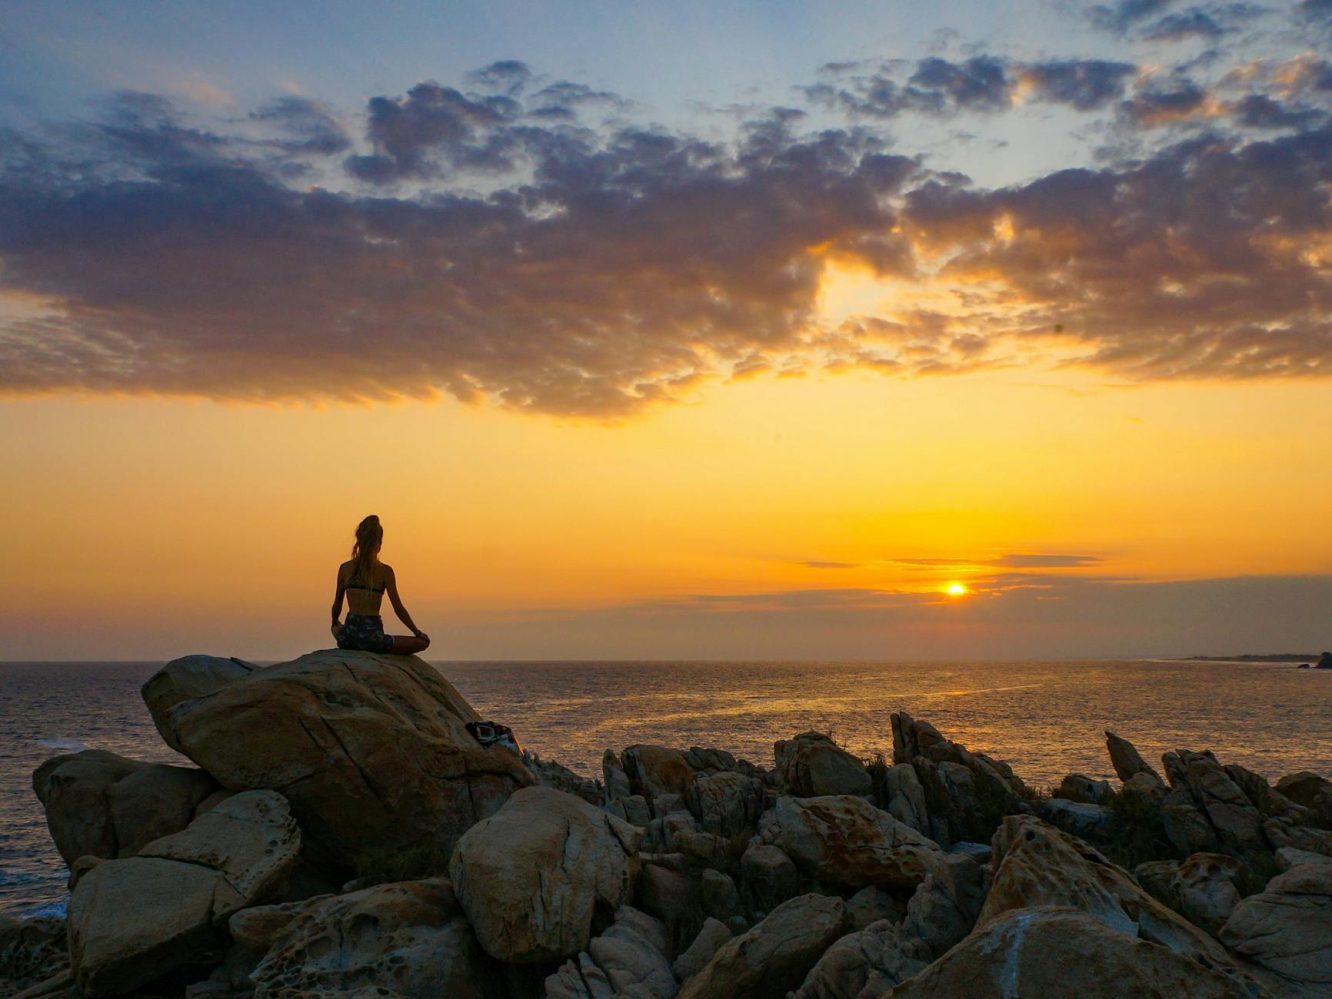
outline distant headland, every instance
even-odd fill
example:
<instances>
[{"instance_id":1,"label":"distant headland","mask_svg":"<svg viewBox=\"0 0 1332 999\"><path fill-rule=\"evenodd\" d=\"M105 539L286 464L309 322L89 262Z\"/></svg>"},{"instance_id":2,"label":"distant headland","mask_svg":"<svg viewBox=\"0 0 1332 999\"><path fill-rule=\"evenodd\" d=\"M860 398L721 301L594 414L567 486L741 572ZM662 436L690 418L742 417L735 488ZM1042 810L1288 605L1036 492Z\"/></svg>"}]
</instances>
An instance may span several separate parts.
<instances>
[{"instance_id":1,"label":"distant headland","mask_svg":"<svg viewBox=\"0 0 1332 999\"><path fill-rule=\"evenodd\" d=\"M1175 661L1232 662L1292 662L1315 663L1329 654L1325 653L1278 653L1262 654L1246 653L1242 654L1214 656L1204 655L1196 655L1181 657Z\"/></svg>"}]
</instances>

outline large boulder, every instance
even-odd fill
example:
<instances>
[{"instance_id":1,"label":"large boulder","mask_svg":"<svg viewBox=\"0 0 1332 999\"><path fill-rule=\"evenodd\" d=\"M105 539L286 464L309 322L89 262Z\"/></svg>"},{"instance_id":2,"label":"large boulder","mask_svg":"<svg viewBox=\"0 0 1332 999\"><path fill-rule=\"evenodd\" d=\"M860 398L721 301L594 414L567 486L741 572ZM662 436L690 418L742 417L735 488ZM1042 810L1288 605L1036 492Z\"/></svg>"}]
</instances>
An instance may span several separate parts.
<instances>
[{"instance_id":1,"label":"large boulder","mask_svg":"<svg viewBox=\"0 0 1332 999\"><path fill-rule=\"evenodd\" d=\"M1212 937L1152 897L1138 885L1128 873L1114 865L1089 845L1029 816L1013 816L1006 819L994 839L994 872L991 886L977 921L977 931L1013 910L1046 907L1076 908L1097 920L1116 934L1157 944L1202 969L1212 969L1230 977L1235 995L1257 995L1258 989Z\"/></svg>"},{"instance_id":2,"label":"large boulder","mask_svg":"<svg viewBox=\"0 0 1332 999\"><path fill-rule=\"evenodd\" d=\"M1170 892L1172 898L1178 902L1178 910L1192 922L1215 935L1229 917L1241 897L1236 883L1241 873L1241 862L1235 858L1225 854L1198 853L1190 856L1178 868L1171 881Z\"/></svg>"},{"instance_id":3,"label":"large boulder","mask_svg":"<svg viewBox=\"0 0 1332 999\"><path fill-rule=\"evenodd\" d=\"M1113 767L1120 780L1126 783L1141 773L1156 786L1164 788L1164 783L1158 773L1146 762L1132 743L1110 731L1105 730L1107 749Z\"/></svg>"},{"instance_id":4,"label":"large boulder","mask_svg":"<svg viewBox=\"0 0 1332 999\"><path fill-rule=\"evenodd\" d=\"M412 656L385 655L336 649L312 653L294 661L241 674L202 696L180 696L187 685L173 681L171 697L155 695L166 682L150 679L144 691L157 726L174 745L230 789L265 788L280 790L289 800L302 828L332 860L350 866L367 853L383 853L429 843L446 852L469 826L496 811L515 789L533 784L533 776L514 753L498 745L483 749L464 727L479 717L465 699L428 664ZM179 672L178 663L171 663L162 672Z\"/></svg>"},{"instance_id":5,"label":"large boulder","mask_svg":"<svg viewBox=\"0 0 1332 999\"><path fill-rule=\"evenodd\" d=\"M152 676L141 688L141 694L164 741L175 750L184 753L172 727L165 723L170 714L170 710L178 704L204 697L235 681L257 671L260 667L237 658L225 658L206 655L190 655L174 659Z\"/></svg>"},{"instance_id":6,"label":"large boulder","mask_svg":"<svg viewBox=\"0 0 1332 999\"><path fill-rule=\"evenodd\" d=\"M1332 829L1332 781L1310 771L1303 771L1280 778L1275 789L1289 800L1310 810L1314 822L1323 828Z\"/></svg>"},{"instance_id":7,"label":"large boulder","mask_svg":"<svg viewBox=\"0 0 1332 999\"><path fill-rule=\"evenodd\" d=\"M208 774L190 768L140 762L102 750L88 750L49 759L33 773L32 786L46 813L47 824L58 851L68 865L84 855L110 859L133 856L146 843L187 827L200 803L220 788Z\"/></svg>"},{"instance_id":8,"label":"large boulder","mask_svg":"<svg viewBox=\"0 0 1332 999\"><path fill-rule=\"evenodd\" d=\"M500 999L504 994L497 969L480 948L449 882L443 878L385 884L338 896L325 896L291 906L276 907L269 921L276 919L281 929L266 941L261 960L251 974L255 999L276 999L289 996L336 996L386 994L407 999L433 999L442 995L462 999ZM263 910L247 910L232 917L238 936L246 935L242 923L252 926L265 920Z\"/></svg>"},{"instance_id":9,"label":"large boulder","mask_svg":"<svg viewBox=\"0 0 1332 999\"><path fill-rule=\"evenodd\" d=\"M944 853L938 844L859 797L842 795L807 798L781 797L760 821L759 835L764 843L780 848L805 875L831 887L858 888L874 885L887 888L913 889L929 874L944 867Z\"/></svg>"},{"instance_id":10,"label":"large boulder","mask_svg":"<svg viewBox=\"0 0 1332 999\"><path fill-rule=\"evenodd\" d=\"M909 938L922 942L932 956L940 955L965 938L974 927L986 897L986 871L973 859L964 855L948 854L943 859L944 863L922 881L908 902L906 915L902 928Z\"/></svg>"},{"instance_id":11,"label":"large boulder","mask_svg":"<svg viewBox=\"0 0 1332 999\"><path fill-rule=\"evenodd\" d=\"M543 787L529 787L516 792L495 814L475 824L457 843L449 866L454 887L483 947L493 958L512 963L534 963L566 960L585 949L597 929L630 897L631 861L642 831L570 794Z\"/></svg>"},{"instance_id":12,"label":"large boulder","mask_svg":"<svg viewBox=\"0 0 1332 999\"><path fill-rule=\"evenodd\" d=\"M912 977L927 966L928 951L900 927L885 919L842 937L829 947L795 993L792 999L876 999L886 995L892 987Z\"/></svg>"},{"instance_id":13,"label":"large boulder","mask_svg":"<svg viewBox=\"0 0 1332 999\"><path fill-rule=\"evenodd\" d=\"M800 797L835 795L865 795L871 793L872 783L869 773L858 759L840 747L828 736L811 730L790 740L776 742L774 746L776 770L784 782L790 794Z\"/></svg>"},{"instance_id":14,"label":"large boulder","mask_svg":"<svg viewBox=\"0 0 1332 999\"><path fill-rule=\"evenodd\" d=\"M280 894L295 864L300 846L300 833L283 796L271 791L255 791L232 796L204 814L183 831L147 844L135 857L106 861L90 869L78 882L69 904L69 949L75 981L86 996L116 995L137 988L179 967L216 961L226 941L226 921L238 909L268 901Z\"/></svg>"},{"instance_id":15,"label":"large boulder","mask_svg":"<svg viewBox=\"0 0 1332 999\"><path fill-rule=\"evenodd\" d=\"M655 799L664 795L678 795L684 801L689 800L696 776L688 761L685 753L677 749L652 745L634 745L625 749L621 756L623 767L633 792L642 795L650 804Z\"/></svg>"},{"instance_id":16,"label":"large boulder","mask_svg":"<svg viewBox=\"0 0 1332 999\"><path fill-rule=\"evenodd\" d=\"M1220 939L1234 951L1260 964L1306 995L1332 995L1332 864L1314 863L1294 867L1272 879L1264 891L1239 901L1220 932Z\"/></svg>"},{"instance_id":17,"label":"large boulder","mask_svg":"<svg viewBox=\"0 0 1332 999\"><path fill-rule=\"evenodd\" d=\"M1239 994L1229 976L1196 963L1166 947L1116 931L1088 913L1068 908L1042 906L1007 911L979 927L955 948L892 992L893 999L941 999L946 996L973 999L1014 999L1018 997L1077 997L1081 999L1121 999L1127 995L1141 999L1235 999Z\"/></svg>"},{"instance_id":18,"label":"large boulder","mask_svg":"<svg viewBox=\"0 0 1332 999\"><path fill-rule=\"evenodd\" d=\"M754 777L731 771L720 771L713 774L698 776L694 786L694 800L697 815L704 831L730 840L751 835L767 805L768 797L762 781Z\"/></svg>"},{"instance_id":19,"label":"large boulder","mask_svg":"<svg viewBox=\"0 0 1332 999\"><path fill-rule=\"evenodd\" d=\"M701 971L685 982L679 993L679 999L772 999L798 987L826 949L843 934L846 907L840 898L808 894L791 899L779 906L753 928L723 945Z\"/></svg>"},{"instance_id":20,"label":"large boulder","mask_svg":"<svg viewBox=\"0 0 1332 999\"><path fill-rule=\"evenodd\" d=\"M0 995L10 996L66 970L69 964L65 919L52 916L42 916L27 918L0 916Z\"/></svg>"}]
</instances>

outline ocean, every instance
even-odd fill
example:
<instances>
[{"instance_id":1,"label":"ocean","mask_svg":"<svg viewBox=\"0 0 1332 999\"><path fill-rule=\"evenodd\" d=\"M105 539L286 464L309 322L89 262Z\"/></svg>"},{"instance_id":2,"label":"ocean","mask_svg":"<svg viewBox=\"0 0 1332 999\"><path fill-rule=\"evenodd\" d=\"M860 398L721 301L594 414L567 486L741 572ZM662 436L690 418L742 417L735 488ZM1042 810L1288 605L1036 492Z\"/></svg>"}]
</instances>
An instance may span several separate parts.
<instances>
[{"instance_id":1,"label":"ocean","mask_svg":"<svg viewBox=\"0 0 1332 999\"><path fill-rule=\"evenodd\" d=\"M902 710L932 723L950 738L1008 761L1029 784L1044 790L1070 772L1112 777L1102 735L1107 728L1133 741L1151 763L1169 748L1212 749L1224 763L1240 763L1272 780L1301 769L1332 775L1332 672L1295 669L1294 664L1147 661L1082 661L1074 662L859 663L593 662L436 663L442 672L485 717L510 725L526 749L599 779L602 752L638 743L720 747L770 768L773 741L810 730L822 731L860 756L891 755L891 712ZM188 764L162 743L139 696L139 688L161 662L80 663L0 663L0 913L26 915L64 910L66 870L50 840L40 805L31 791L31 772L49 757L86 748L105 749L140 760Z\"/></svg>"}]
</instances>

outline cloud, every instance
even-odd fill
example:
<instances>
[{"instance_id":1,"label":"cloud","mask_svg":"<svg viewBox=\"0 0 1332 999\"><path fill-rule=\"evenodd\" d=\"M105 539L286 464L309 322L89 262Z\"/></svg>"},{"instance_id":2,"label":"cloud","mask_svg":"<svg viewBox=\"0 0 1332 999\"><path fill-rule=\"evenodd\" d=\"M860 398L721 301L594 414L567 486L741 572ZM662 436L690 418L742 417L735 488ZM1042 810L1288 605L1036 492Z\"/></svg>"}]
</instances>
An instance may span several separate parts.
<instances>
[{"instance_id":1,"label":"cloud","mask_svg":"<svg viewBox=\"0 0 1332 999\"><path fill-rule=\"evenodd\" d=\"M1226 33L1228 29L1222 26L1213 16L1200 8L1193 8L1187 11L1170 14L1146 28L1141 37L1154 41L1180 41L1195 37L1210 40L1216 40Z\"/></svg>"},{"instance_id":2,"label":"cloud","mask_svg":"<svg viewBox=\"0 0 1332 999\"><path fill-rule=\"evenodd\" d=\"M996 566L1016 568L1069 568L1093 566L1105 561L1097 556L1051 554L1013 553L991 560L987 564Z\"/></svg>"},{"instance_id":3,"label":"cloud","mask_svg":"<svg viewBox=\"0 0 1332 999\"><path fill-rule=\"evenodd\" d=\"M807 568L818 569L852 569L861 567L858 563L852 563L833 561L808 560L797 563Z\"/></svg>"},{"instance_id":4,"label":"cloud","mask_svg":"<svg viewBox=\"0 0 1332 999\"><path fill-rule=\"evenodd\" d=\"M1090 7L1088 11L1089 20L1097 27L1122 35L1135 25L1162 12L1171 5L1172 0L1122 0L1112 5L1097 4Z\"/></svg>"},{"instance_id":5,"label":"cloud","mask_svg":"<svg viewBox=\"0 0 1332 999\"><path fill-rule=\"evenodd\" d=\"M1332 128L1317 110L1327 64L1312 57L1254 66L1224 85L1234 102L1179 76L1149 77L1124 101L1129 65L1091 61L1000 65L980 56L959 63L922 59L904 84L930 107L992 109L1024 91L1083 110L1112 104L1137 134L1173 120L1210 126L1184 140L1145 149L1133 160L1059 171L1012 187L982 189L960 174L931 171L859 118L844 127L818 128L803 108L776 108L750 117L727 141L621 121L618 99L563 84L535 85L519 69L483 71L474 81L506 92L464 91L431 82L368 102L359 146L337 111L309 98L284 98L240 119L196 119L157 95L121 94L94 124L54 125L0 142L0 299L28 302L0 324L0 392L148 392L249 400L429 398L439 393L542 413L614 418L681 397L706 379L860 368L892 375L941 375L998 365L1078 363L1130 378L1328 377L1332 370L1332 329L1329 324ZM818 314L821 280L830 263L866 270L892 283L895 293L877 312L831 322ZM1255 133L1222 132L1230 119ZM614 106L615 122L590 120Z\"/></svg>"}]
</instances>

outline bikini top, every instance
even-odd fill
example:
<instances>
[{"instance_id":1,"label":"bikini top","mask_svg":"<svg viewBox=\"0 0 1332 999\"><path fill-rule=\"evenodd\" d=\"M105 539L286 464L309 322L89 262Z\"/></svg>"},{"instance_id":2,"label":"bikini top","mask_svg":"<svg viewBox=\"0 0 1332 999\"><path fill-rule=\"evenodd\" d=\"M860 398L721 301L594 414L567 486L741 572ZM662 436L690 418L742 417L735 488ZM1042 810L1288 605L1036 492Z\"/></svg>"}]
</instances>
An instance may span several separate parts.
<instances>
[{"instance_id":1,"label":"bikini top","mask_svg":"<svg viewBox=\"0 0 1332 999\"><path fill-rule=\"evenodd\" d=\"M355 582L349 581L344 588L349 589L361 589L376 593L383 593L385 589L385 585L383 582L377 587Z\"/></svg>"}]
</instances>

